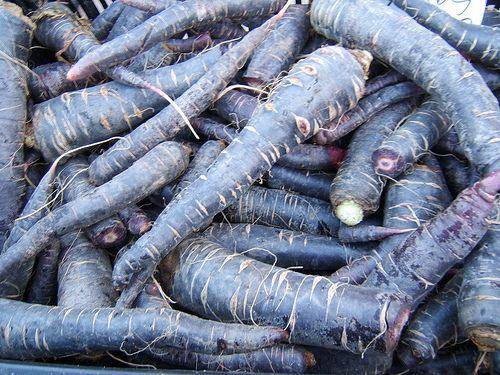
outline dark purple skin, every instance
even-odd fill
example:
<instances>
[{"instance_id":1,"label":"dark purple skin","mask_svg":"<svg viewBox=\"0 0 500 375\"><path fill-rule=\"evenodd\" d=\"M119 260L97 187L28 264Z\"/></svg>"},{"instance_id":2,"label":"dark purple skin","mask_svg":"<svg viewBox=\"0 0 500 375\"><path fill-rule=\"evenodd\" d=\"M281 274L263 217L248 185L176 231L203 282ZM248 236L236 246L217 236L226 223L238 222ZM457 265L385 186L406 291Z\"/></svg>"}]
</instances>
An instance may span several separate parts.
<instances>
[{"instance_id":1,"label":"dark purple skin","mask_svg":"<svg viewBox=\"0 0 500 375\"><path fill-rule=\"evenodd\" d=\"M255 87L264 87L272 82L280 76L283 72L287 72L296 59L306 42L309 35L310 24L307 12L309 7L306 5L291 5L287 10L282 18L277 24L275 28L259 46L255 50L243 76L244 81L248 84Z\"/></svg>"},{"instance_id":2,"label":"dark purple skin","mask_svg":"<svg viewBox=\"0 0 500 375\"><path fill-rule=\"evenodd\" d=\"M386 374L391 367L392 363L392 355L388 355L374 351L369 347L362 357L360 355L338 350L327 349L313 346L305 347L312 352L316 360L316 365L308 372L315 374L338 374L381 375Z\"/></svg>"},{"instance_id":3,"label":"dark purple skin","mask_svg":"<svg viewBox=\"0 0 500 375\"><path fill-rule=\"evenodd\" d=\"M238 24L230 20L223 20L222 22L216 23L199 29L201 32L208 31L211 37L215 39L224 39L228 40L242 38L246 33L244 29Z\"/></svg>"},{"instance_id":4,"label":"dark purple skin","mask_svg":"<svg viewBox=\"0 0 500 375\"><path fill-rule=\"evenodd\" d=\"M395 85L402 82L407 81L407 78L395 70L390 70L390 71L382 75L373 78L368 80L365 87L364 96L368 96L380 90L389 86Z\"/></svg>"},{"instance_id":5,"label":"dark purple skin","mask_svg":"<svg viewBox=\"0 0 500 375\"><path fill-rule=\"evenodd\" d=\"M10 335L0 337L0 358L9 359L30 359L51 358L81 353L126 350L131 353L148 348L160 350L164 346L210 354L215 354L250 351L274 345L288 339L288 333L280 328L247 326L240 324L229 324L206 320L181 312L170 309L133 309L119 310L111 308L82 308L33 305L6 299L0 299L0 324ZM40 345L38 338L46 345Z\"/></svg>"},{"instance_id":6,"label":"dark purple skin","mask_svg":"<svg viewBox=\"0 0 500 375\"><path fill-rule=\"evenodd\" d=\"M24 299L27 303L46 305L53 305L57 298L57 281L58 265L60 253L60 245L58 241L54 241L52 245L48 247L38 255L35 264L32 277Z\"/></svg>"},{"instance_id":7,"label":"dark purple skin","mask_svg":"<svg viewBox=\"0 0 500 375\"><path fill-rule=\"evenodd\" d=\"M373 166L378 174L394 178L400 175L405 169L409 168L421 157L430 151L442 136L448 131L451 126L450 119L442 109L439 103L434 100L429 99L419 107L400 125L396 129L390 136L386 138L378 148L373 152L372 159Z\"/></svg>"},{"instance_id":8,"label":"dark purple skin","mask_svg":"<svg viewBox=\"0 0 500 375\"><path fill-rule=\"evenodd\" d=\"M450 44L465 55L495 68L500 68L500 62L498 58L498 52L500 49L500 29L481 25L477 25L460 21L435 5L422 0L393 0L392 2L404 10L418 22L427 28L438 34Z\"/></svg>"},{"instance_id":9,"label":"dark purple skin","mask_svg":"<svg viewBox=\"0 0 500 375\"><path fill-rule=\"evenodd\" d=\"M339 220L333 215L331 206L328 202L318 199L281 190L253 186L249 190L239 197L239 199L224 211L224 215L225 219L233 223L248 223L265 225L319 235L336 236L339 225Z\"/></svg>"},{"instance_id":10,"label":"dark purple skin","mask_svg":"<svg viewBox=\"0 0 500 375\"><path fill-rule=\"evenodd\" d=\"M309 39L301 52L302 55L307 55L312 53L318 49L327 46L332 46L336 44L335 42L315 33L313 33L313 34Z\"/></svg>"},{"instance_id":11,"label":"dark purple skin","mask_svg":"<svg viewBox=\"0 0 500 375\"><path fill-rule=\"evenodd\" d=\"M127 228L130 233L135 236L140 236L147 232L152 227L152 222L146 214L136 205L132 205L118 212L118 215Z\"/></svg>"},{"instance_id":12,"label":"dark purple skin","mask_svg":"<svg viewBox=\"0 0 500 375\"><path fill-rule=\"evenodd\" d=\"M137 73L143 72L149 70L153 70L178 63L178 62L182 62L182 54L172 52L165 42L158 43L158 44L146 51L138 55L131 59L126 68Z\"/></svg>"},{"instance_id":13,"label":"dark purple skin","mask_svg":"<svg viewBox=\"0 0 500 375\"><path fill-rule=\"evenodd\" d=\"M66 94L37 105L32 118L35 145L42 153L47 160L53 160L63 153L77 147L104 140L133 128L157 113L167 105L164 99L156 95L152 95L144 90L114 82L108 83ZM153 82L166 93L175 99L186 90L209 69L225 51L225 47L218 47L211 50L183 63L151 71L144 73L144 78Z\"/></svg>"},{"instance_id":14,"label":"dark purple skin","mask_svg":"<svg viewBox=\"0 0 500 375\"><path fill-rule=\"evenodd\" d=\"M91 26L91 30L95 37L99 40L104 40L108 35L117 20L122 12L125 8L124 2L116 0L110 5L92 21Z\"/></svg>"},{"instance_id":15,"label":"dark purple skin","mask_svg":"<svg viewBox=\"0 0 500 375\"><path fill-rule=\"evenodd\" d=\"M112 271L112 266L107 252L94 246L86 237L83 233L76 232L72 232L61 236L62 251L59 265L58 280L57 305L63 307L90 308L100 308L113 307L117 297L116 293L112 287L111 281Z\"/></svg>"},{"instance_id":16,"label":"dark purple skin","mask_svg":"<svg viewBox=\"0 0 500 375\"><path fill-rule=\"evenodd\" d=\"M341 222L338 232L338 236L339 240L343 243L351 243L375 241L379 241L388 237L398 234L407 233L413 229L392 228L376 225L372 225L361 223L355 226L348 226L342 223Z\"/></svg>"},{"instance_id":17,"label":"dark purple skin","mask_svg":"<svg viewBox=\"0 0 500 375\"><path fill-rule=\"evenodd\" d=\"M461 271L440 290L415 312L410 322L403 332L397 351L397 355L406 368L413 368L424 362L434 359L441 348L448 345L453 345L467 340L466 336L460 330L458 323L458 296L463 279Z\"/></svg>"},{"instance_id":18,"label":"dark purple skin","mask_svg":"<svg viewBox=\"0 0 500 375\"><path fill-rule=\"evenodd\" d=\"M291 152L283 156L278 160L277 164L285 167L306 170L318 170L327 172L338 170L346 155L346 151L339 147L331 145L325 145L325 146L310 144L302 144L295 146Z\"/></svg>"},{"instance_id":19,"label":"dark purple skin","mask_svg":"<svg viewBox=\"0 0 500 375\"><path fill-rule=\"evenodd\" d=\"M23 146L24 130L27 117L27 93L26 89L27 71L26 67L30 49L34 26L28 18L23 16L21 8L14 4L2 2L0 10L0 106L3 110L1 115L0 138L2 143L0 150L0 247L4 244L8 231L12 228L15 220L22 208L24 195L26 188L22 166L24 159Z\"/></svg>"},{"instance_id":20,"label":"dark purple skin","mask_svg":"<svg viewBox=\"0 0 500 375\"><path fill-rule=\"evenodd\" d=\"M78 81L71 81L67 80L66 76L71 66L70 64L63 62L56 62L43 65L40 65L32 69L32 74L29 75L28 84L31 98L37 103L45 101L56 97L66 92L73 91L88 87L94 86L104 81L104 76L97 74L86 79Z\"/></svg>"},{"instance_id":21,"label":"dark purple skin","mask_svg":"<svg viewBox=\"0 0 500 375\"><path fill-rule=\"evenodd\" d=\"M200 237L185 240L162 265L161 274L166 276L167 291L179 305L203 316L222 321L240 321L250 324L273 325L290 329L290 343L340 349L361 353L369 342L376 351L390 352L395 348L401 331L408 318L408 307L392 295L375 289L336 284L323 277L306 275L260 262L232 252L204 238ZM380 321L381 315L385 317L386 329L381 333Z\"/></svg>"},{"instance_id":22,"label":"dark purple skin","mask_svg":"<svg viewBox=\"0 0 500 375\"><path fill-rule=\"evenodd\" d=\"M171 38L175 35L188 29L198 27L206 24L208 20L212 22L221 21L227 18L247 18L276 13L282 6L285 1L277 0L262 0L254 1L250 4L245 0L189 0L182 2L178 2L144 22L129 32L119 36L86 54L84 58L77 62L68 74L68 78L72 80L82 79L100 69L118 64L132 57L142 50L148 49L157 43Z\"/></svg>"},{"instance_id":23,"label":"dark purple skin","mask_svg":"<svg viewBox=\"0 0 500 375\"><path fill-rule=\"evenodd\" d=\"M58 174L59 188L62 194L65 203L73 201L87 195L91 195L95 187L89 182L87 170L89 166L87 159L83 156L78 156L69 160L60 167ZM94 245L101 248L111 248L119 246L123 244L126 238L127 231L124 225L117 215L110 215L110 216L96 223L85 229L85 232Z\"/></svg>"},{"instance_id":24,"label":"dark purple skin","mask_svg":"<svg viewBox=\"0 0 500 375\"><path fill-rule=\"evenodd\" d=\"M282 189L329 202L330 186L333 180L334 176L319 172L305 171L278 166L274 166L270 171L266 179L266 185L271 188L276 189Z\"/></svg>"},{"instance_id":25,"label":"dark purple skin","mask_svg":"<svg viewBox=\"0 0 500 375\"><path fill-rule=\"evenodd\" d=\"M364 217L377 211L379 206L386 180L383 176L378 175L371 164L372 153L382 144L396 127L412 110L414 104L412 100L406 100L388 107L375 115L356 131L351 140L344 160L331 185L330 200L334 209L346 201L354 202L362 209Z\"/></svg>"},{"instance_id":26,"label":"dark purple skin","mask_svg":"<svg viewBox=\"0 0 500 375\"><path fill-rule=\"evenodd\" d=\"M176 107L170 105L155 116L121 139L92 162L89 171L92 183L100 185L108 181L114 176L129 167L132 163L161 142L171 139L187 126L179 111L183 112L188 119L197 117L214 102L219 94L230 82L251 55L253 50L260 44L274 27L280 16L278 14L261 27L250 32L239 42L233 46L211 67L209 71L181 95L176 101Z\"/></svg>"},{"instance_id":27,"label":"dark purple skin","mask_svg":"<svg viewBox=\"0 0 500 375\"><path fill-rule=\"evenodd\" d=\"M348 134L386 108L404 100L422 95L423 91L418 86L411 82L403 82L382 89L369 96L365 96L362 100L359 101L358 106L345 114L340 118L336 119L327 125L315 135L314 140L316 143L321 145L333 143L342 137Z\"/></svg>"},{"instance_id":28,"label":"dark purple skin","mask_svg":"<svg viewBox=\"0 0 500 375\"><path fill-rule=\"evenodd\" d=\"M395 290L402 296L411 300L414 308L431 292L442 277L454 266L465 258L473 249L488 230L488 217L494 206L495 195L500 189L500 172L494 172L461 193L452 203L449 207L409 235L405 242L385 256L365 281L364 286L384 288Z\"/></svg>"},{"instance_id":29,"label":"dark purple skin","mask_svg":"<svg viewBox=\"0 0 500 375\"><path fill-rule=\"evenodd\" d=\"M477 173L472 169L468 162L452 154L448 154L444 156L438 156L438 160L446 180L448 186L453 195L456 196L479 180Z\"/></svg>"},{"instance_id":30,"label":"dark purple skin","mask_svg":"<svg viewBox=\"0 0 500 375\"><path fill-rule=\"evenodd\" d=\"M498 224L492 224L491 228L487 233L479 247L471 255L464 267L464 280L461 286L458 302L459 318L459 324L473 342L483 351L498 351L500 347L500 325L499 312L500 291L498 287L498 273L500 262L500 235Z\"/></svg>"},{"instance_id":31,"label":"dark purple skin","mask_svg":"<svg viewBox=\"0 0 500 375\"><path fill-rule=\"evenodd\" d=\"M426 222L448 206L452 199L439 165L433 156L427 155L421 163L416 164L411 172L402 176L396 181L389 182L385 198L383 226L393 228L398 228L403 230L414 229ZM374 269L381 258L392 251L395 247L404 242L410 233L402 233L383 240L370 256L361 258L335 272L330 278L333 282L345 282L355 284L362 284Z\"/></svg>"},{"instance_id":32,"label":"dark purple skin","mask_svg":"<svg viewBox=\"0 0 500 375\"><path fill-rule=\"evenodd\" d=\"M358 245L344 245L333 237L322 236L253 224L214 224L202 234L212 241L219 244L229 250L244 254L244 255L262 262L285 268L291 267L299 272L306 271L331 271L339 268L367 253L374 246Z\"/></svg>"},{"instance_id":33,"label":"dark purple skin","mask_svg":"<svg viewBox=\"0 0 500 375\"><path fill-rule=\"evenodd\" d=\"M120 0L125 4L130 7L136 8L147 12L151 14L155 14L159 13L164 10L169 6L177 0Z\"/></svg>"},{"instance_id":34,"label":"dark purple skin","mask_svg":"<svg viewBox=\"0 0 500 375\"><path fill-rule=\"evenodd\" d=\"M166 184L177 178L185 169L188 163L188 149L182 145L174 142L165 142L155 148L131 167L108 183L93 190L92 194L86 195L63 205L54 210L37 222L24 234L20 240L0 255L0 280L4 281L10 274L24 263L35 256L51 243L52 239L63 234L87 227L116 213L122 208L145 198Z\"/></svg>"},{"instance_id":35,"label":"dark purple skin","mask_svg":"<svg viewBox=\"0 0 500 375\"><path fill-rule=\"evenodd\" d=\"M157 309L164 308L171 308L170 304L164 297L160 291L158 284L151 279L144 287L144 288L138 296L134 306L136 308L153 308Z\"/></svg>"},{"instance_id":36,"label":"dark purple skin","mask_svg":"<svg viewBox=\"0 0 500 375\"><path fill-rule=\"evenodd\" d=\"M481 176L500 169L500 155L497 142L500 132L500 114L498 102L478 73L464 57L443 39L431 31L420 25L399 9L395 9L378 0L351 0L339 6L340 2L333 0L314 0L311 9L311 23L318 33L337 40L346 45L352 45L368 50L376 57L385 62L417 84L443 106L450 115L468 159ZM395 39L395 35L402 36Z\"/></svg>"},{"instance_id":37,"label":"dark purple skin","mask_svg":"<svg viewBox=\"0 0 500 375\"><path fill-rule=\"evenodd\" d=\"M312 136L317 129L333 117L348 110L358 101L364 82L366 69L372 59L362 51L348 51L338 47L324 47L295 65L288 76L284 78L271 94L266 103L259 107L256 113L234 142L230 144L212 165L206 179L198 179L194 182L172 201L156 221L151 231L142 237L115 263L114 274L114 283L117 288L124 289L119 302L121 306L128 306L141 289L141 285L151 276L158 263L179 243L190 234L204 227L208 220L234 202L282 156ZM335 81L319 78L336 76ZM149 246L153 247L159 251L150 252ZM333 220L331 212L328 219ZM338 111L331 110L334 106ZM316 224L325 227L323 223Z\"/></svg>"},{"instance_id":38,"label":"dark purple skin","mask_svg":"<svg viewBox=\"0 0 500 375\"><path fill-rule=\"evenodd\" d=\"M152 15L148 12L131 6L125 5L124 8L114 23L107 36L105 40L111 40L124 34L128 32L141 24L148 19Z\"/></svg>"},{"instance_id":39,"label":"dark purple skin","mask_svg":"<svg viewBox=\"0 0 500 375\"><path fill-rule=\"evenodd\" d=\"M213 140L218 140L226 142L228 144L230 143L237 137L238 133L232 126L224 124L210 118L204 117L198 117L191 120L193 128L197 131L198 135L206 139Z\"/></svg>"},{"instance_id":40,"label":"dark purple skin","mask_svg":"<svg viewBox=\"0 0 500 375\"><path fill-rule=\"evenodd\" d=\"M150 363L150 358L161 366L167 364L176 368L189 369L199 371L236 372L294 374L301 374L305 372L314 365L315 361L313 354L298 346L282 345L278 345L273 347L239 354L215 355L203 354L171 348L163 348L160 350L151 350L146 353L148 359L143 362Z\"/></svg>"},{"instance_id":41,"label":"dark purple skin","mask_svg":"<svg viewBox=\"0 0 500 375\"><path fill-rule=\"evenodd\" d=\"M177 53L188 53L193 52L200 51L212 45L213 41L208 32L206 32L196 36L185 39L171 39L165 42L165 44L172 52Z\"/></svg>"},{"instance_id":42,"label":"dark purple skin","mask_svg":"<svg viewBox=\"0 0 500 375\"><path fill-rule=\"evenodd\" d=\"M255 97L237 90L232 90L220 97L215 103L215 109L218 115L230 123L235 123L240 128L244 127L248 122L257 108L259 102L258 98Z\"/></svg>"}]
</instances>

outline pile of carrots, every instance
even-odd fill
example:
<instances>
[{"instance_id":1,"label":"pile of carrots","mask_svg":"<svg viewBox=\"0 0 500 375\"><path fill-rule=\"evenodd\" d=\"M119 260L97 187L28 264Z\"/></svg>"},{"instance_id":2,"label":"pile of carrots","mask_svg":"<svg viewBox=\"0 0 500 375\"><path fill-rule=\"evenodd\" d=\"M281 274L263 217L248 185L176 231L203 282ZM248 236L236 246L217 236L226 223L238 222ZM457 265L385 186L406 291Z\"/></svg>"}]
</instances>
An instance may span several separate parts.
<instances>
[{"instance_id":1,"label":"pile of carrots","mask_svg":"<svg viewBox=\"0 0 500 375\"><path fill-rule=\"evenodd\" d=\"M94 366L289 373L362 374L410 373L425 374L500 373L500 108L500 45L500 10L488 6L481 26L461 21L426 0L316 0L302 4L284 0L131 0L97 1L0 0L0 359Z\"/></svg>"}]
</instances>

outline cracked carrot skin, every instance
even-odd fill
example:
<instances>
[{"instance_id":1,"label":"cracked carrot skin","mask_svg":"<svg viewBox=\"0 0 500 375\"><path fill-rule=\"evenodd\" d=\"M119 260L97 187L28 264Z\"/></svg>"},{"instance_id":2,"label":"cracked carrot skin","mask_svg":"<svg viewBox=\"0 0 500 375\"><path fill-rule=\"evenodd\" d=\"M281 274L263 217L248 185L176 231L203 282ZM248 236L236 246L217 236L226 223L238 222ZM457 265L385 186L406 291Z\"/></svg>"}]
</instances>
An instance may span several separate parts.
<instances>
[{"instance_id":1,"label":"cracked carrot skin","mask_svg":"<svg viewBox=\"0 0 500 375\"><path fill-rule=\"evenodd\" d=\"M226 352L242 352L271 346L287 339L289 335L281 329L270 327L255 327L238 324L230 324L204 320L188 314L170 309L135 309L119 310L111 308L83 308L34 305L5 299L0 299L0 325L9 334L0 336L0 358L9 359L31 359L50 358L80 353L127 350L134 351L149 347L159 349L163 347L171 347L211 354L218 354Z\"/></svg>"},{"instance_id":2,"label":"cracked carrot skin","mask_svg":"<svg viewBox=\"0 0 500 375\"><path fill-rule=\"evenodd\" d=\"M377 211L385 184L386 180L383 176L377 174L371 163L372 154L391 133L401 120L411 113L413 106L413 100L406 100L387 108L371 118L364 126L360 127L353 136L349 145L346 156L340 168L331 185L330 200L335 213L339 220L348 225L355 225L360 223L364 217Z\"/></svg>"},{"instance_id":3,"label":"cracked carrot skin","mask_svg":"<svg viewBox=\"0 0 500 375\"><path fill-rule=\"evenodd\" d=\"M238 199L224 211L224 217L231 222L236 223L245 223L260 224L280 228L305 232L311 234L332 236L336 236L339 225L339 220L333 215L331 204L322 200L281 190L253 186L247 191L240 195Z\"/></svg>"},{"instance_id":4,"label":"cracked carrot skin","mask_svg":"<svg viewBox=\"0 0 500 375\"><path fill-rule=\"evenodd\" d=\"M107 252L102 249L96 247L80 232L71 232L61 236L62 251L59 265L58 280L57 305L63 307L90 308L100 308L113 307L117 297L116 293L112 287L111 281L112 273L112 266Z\"/></svg>"},{"instance_id":5,"label":"cracked carrot skin","mask_svg":"<svg viewBox=\"0 0 500 375\"><path fill-rule=\"evenodd\" d=\"M431 360L435 358L439 350L445 346L456 344L465 340L464 336L458 326L458 310L457 303L459 293L463 278L460 271L436 294L430 298L427 302L416 311L410 322L403 332L397 351L398 358L402 361L406 368L412 368L423 362Z\"/></svg>"},{"instance_id":6,"label":"cracked carrot skin","mask_svg":"<svg viewBox=\"0 0 500 375\"><path fill-rule=\"evenodd\" d=\"M323 145L333 143L342 137L350 133L364 123L368 121L374 116L390 106L409 98L417 97L423 94L422 90L412 82L404 82L384 88L371 95L363 97L359 102L357 107L346 113L343 117L336 119L328 124L315 135L314 140L317 144Z\"/></svg>"},{"instance_id":7,"label":"cracked carrot skin","mask_svg":"<svg viewBox=\"0 0 500 375\"><path fill-rule=\"evenodd\" d=\"M271 94L267 102L260 107L236 140L224 150L211 167L206 180L198 179L174 199L162 213L153 226L152 230L138 240L115 265L113 278L116 287L122 289L129 285L129 290L122 292L120 304L125 305L132 303L141 284L147 280L158 263L179 243L190 234L203 227L207 219L222 211L229 205L234 202L282 156L309 138L326 122L350 109L359 99L363 90L366 71L371 61L371 56L362 51L348 51L340 47L328 47L317 51L308 58L297 63ZM334 81L330 77L337 77Z\"/></svg>"},{"instance_id":8,"label":"cracked carrot skin","mask_svg":"<svg viewBox=\"0 0 500 375\"><path fill-rule=\"evenodd\" d=\"M98 40L102 40L106 38L113 27L113 26L125 8L125 4L121 1L117 0L110 5L92 21L91 26L91 30L94 35Z\"/></svg>"},{"instance_id":9,"label":"cracked carrot skin","mask_svg":"<svg viewBox=\"0 0 500 375\"><path fill-rule=\"evenodd\" d=\"M324 35L338 40L345 44L354 45L372 52L375 56L384 61L409 78L434 97L450 115L468 159L482 176L500 168L500 155L497 141L500 137L500 114L498 102L474 68L451 46L443 39L419 24L401 11L395 10L376 0L314 0L311 10L311 22L316 31Z\"/></svg>"},{"instance_id":10,"label":"cracked carrot skin","mask_svg":"<svg viewBox=\"0 0 500 375\"><path fill-rule=\"evenodd\" d=\"M315 364L314 356L303 348L297 346L285 345L278 345L272 347L244 353L221 355L214 355L197 353L179 349L169 348L158 350L152 350L147 353L148 357L153 359L160 364L167 364L186 369L190 369L200 371L242 372L261 373L283 373L300 374L304 373Z\"/></svg>"},{"instance_id":11,"label":"cracked carrot skin","mask_svg":"<svg viewBox=\"0 0 500 375\"><path fill-rule=\"evenodd\" d=\"M412 171L402 176L396 181L389 182L385 197L383 226L405 230L410 229L415 229L429 220L448 206L452 199L442 172L435 158L431 155L427 155L420 163L415 164ZM396 247L404 242L410 233L401 233L382 240L371 255L357 259L352 263L336 271L330 278L333 282L345 282L355 284L362 284L374 269L379 261Z\"/></svg>"},{"instance_id":12,"label":"cracked carrot skin","mask_svg":"<svg viewBox=\"0 0 500 375\"><path fill-rule=\"evenodd\" d=\"M88 53L74 65L68 74L68 79L77 80L88 76L99 70L118 64L151 47L157 43L171 38L175 35L192 28L219 21L229 18L247 18L276 13L284 4L284 0L257 0L250 3L246 0L189 0L182 2L178 2L144 22L129 32L117 37Z\"/></svg>"},{"instance_id":13,"label":"cracked carrot skin","mask_svg":"<svg viewBox=\"0 0 500 375\"><path fill-rule=\"evenodd\" d=\"M270 171L266 179L266 185L271 188L276 189L282 189L325 201L329 202L330 186L334 177L335 176L319 172L315 173L310 171L303 171L275 165Z\"/></svg>"},{"instance_id":14,"label":"cracked carrot skin","mask_svg":"<svg viewBox=\"0 0 500 375\"><path fill-rule=\"evenodd\" d=\"M384 288L397 291L399 295L412 300L413 307L417 306L432 290L449 269L461 261L471 252L487 231L489 224L487 219L494 206L495 195L500 189L500 171L490 174L480 181L464 191L454 200L450 206L425 224L409 235L405 242L385 256L365 281L364 286Z\"/></svg>"},{"instance_id":15,"label":"cracked carrot skin","mask_svg":"<svg viewBox=\"0 0 500 375\"><path fill-rule=\"evenodd\" d=\"M487 65L500 69L500 29L488 26L471 24L458 20L436 6L425 1L421 0L394 0L393 2L399 7L405 11L418 22L429 29L438 34L451 45L464 54Z\"/></svg>"},{"instance_id":16,"label":"cracked carrot skin","mask_svg":"<svg viewBox=\"0 0 500 375\"><path fill-rule=\"evenodd\" d=\"M3 246L6 237L23 205L23 198L26 188L22 165L24 161L23 143L25 122L27 118L27 64L33 33L34 25L27 17L23 16L21 8L11 3L0 1L0 137L1 141L0 156L0 246Z\"/></svg>"},{"instance_id":17,"label":"cracked carrot skin","mask_svg":"<svg viewBox=\"0 0 500 375\"><path fill-rule=\"evenodd\" d=\"M57 272L60 253L60 246L59 241L55 241L52 245L48 247L37 256L29 286L28 286L24 300L29 303L47 305L53 305L56 299L57 291Z\"/></svg>"},{"instance_id":18,"label":"cracked carrot skin","mask_svg":"<svg viewBox=\"0 0 500 375\"><path fill-rule=\"evenodd\" d=\"M203 233L210 241L217 243L229 250L237 252L254 259L283 268L298 267L298 272L307 271L330 271L335 270L358 258L362 255L368 253L370 246L351 246L342 244L336 238L332 237L313 235L297 231L293 231L254 224L221 224L214 224Z\"/></svg>"},{"instance_id":19,"label":"cracked carrot skin","mask_svg":"<svg viewBox=\"0 0 500 375\"><path fill-rule=\"evenodd\" d=\"M475 251L464 267L464 280L461 286L458 302L459 318L459 324L473 342L483 351L491 352L500 349L500 322L498 312L500 296L498 285L498 275L500 250L499 252L500 236L498 230L498 225L492 225L481 244Z\"/></svg>"},{"instance_id":20,"label":"cracked carrot skin","mask_svg":"<svg viewBox=\"0 0 500 375\"><path fill-rule=\"evenodd\" d=\"M308 14L307 16L308 5L291 5L287 10L282 18L277 24L275 28L255 51L250 60L247 68L243 76L244 81L252 86L259 87L263 87L272 82L282 73L288 71L305 44L309 35L310 24Z\"/></svg>"},{"instance_id":21,"label":"cracked carrot skin","mask_svg":"<svg viewBox=\"0 0 500 375\"><path fill-rule=\"evenodd\" d=\"M394 178L400 175L406 168L410 167L423 155L429 152L441 137L452 126L449 117L442 110L440 104L431 98L426 101L419 107L399 126L382 143L373 153L372 158L372 162L376 172L381 175Z\"/></svg>"},{"instance_id":22,"label":"cracked carrot skin","mask_svg":"<svg viewBox=\"0 0 500 375\"><path fill-rule=\"evenodd\" d=\"M117 212L124 207L142 200L166 184L178 177L187 167L189 151L183 145L173 142L166 142L156 147L125 172L117 176L108 183L95 189L92 194L84 196L65 204L46 215L28 230L20 240L0 255L0 279L2 283L10 274L24 263L35 256L49 244L54 237L89 226Z\"/></svg>"},{"instance_id":23,"label":"cracked carrot skin","mask_svg":"<svg viewBox=\"0 0 500 375\"><path fill-rule=\"evenodd\" d=\"M281 15L276 15L259 28L251 31L239 42L233 46L212 66L208 72L182 94L176 101L177 107L170 105L146 122L120 140L93 161L89 170L89 174L93 183L99 186L128 167L152 148L163 141L171 139L186 125L180 111L189 119L198 116L214 102L219 94L230 82L251 55L254 50L265 38L280 19Z\"/></svg>"},{"instance_id":24,"label":"cracked carrot skin","mask_svg":"<svg viewBox=\"0 0 500 375\"><path fill-rule=\"evenodd\" d=\"M110 82L105 84L65 94L37 105L33 117L33 127L35 147L40 150L47 160L53 160L61 154L74 148L107 139L135 127L152 116L166 106L165 100L157 95L152 95L145 90L125 85L115 82ZM155 83L161 89L173 98L177 97L197 81L222 54L226 47L217 47L211 50L183 63L144 73L145 79Z\"/></svg>"},{"instance_id":25,"label":"cracked carrot skin","mask_svg":"<svg viewBox=\"0 0 500 375\"><path fill-rule=\"evenodd\" d=\"M71 202L83 196L92 194L95 187L90 183L86 169L89 165L85 157L81 156L76 156L65 163L59 170L58 176L59 186L61 192L65 203ZM86 228L85 232L94 245L103 248L110 248L122 245L126 238L127 231L124 225L116 214L108 217Z\"/></svg>"},{"instance_id":26,"label":"cracked carrot skin","mask_svg":"<svg viewBox=\"0 0 500 375\"><path fill-rule=\"evenodd\" d=\"M332 283L324 277L307 275L263 263L232 252L201 237L189 239L182 243L162 265L161 274L167 277L167 291L180 305L206 317L229 322L236 321L286 327L290 332L290 342L294 344L309 345L347 350L356 353L361 353L367 345L381 352L390 352L395 348L401 331L408 318L409 308L393 295L380 290ZM385 319L386 327L381 328L380 319Z\"/></svg>"}]
</instances>

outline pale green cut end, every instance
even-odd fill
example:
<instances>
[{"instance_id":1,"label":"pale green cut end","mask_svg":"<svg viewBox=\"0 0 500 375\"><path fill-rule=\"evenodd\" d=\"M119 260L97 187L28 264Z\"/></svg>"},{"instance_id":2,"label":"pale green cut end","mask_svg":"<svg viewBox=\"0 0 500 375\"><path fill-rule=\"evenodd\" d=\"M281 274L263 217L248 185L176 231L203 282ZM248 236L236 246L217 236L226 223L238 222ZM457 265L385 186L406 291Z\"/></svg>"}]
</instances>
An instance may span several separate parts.
<instances>
[{"instance_id":1,"label":"pale green cut end","mask_svg":"<svg viewBox=\"0 0 500 375\"><path fill-rule=\"evenodd\" d=\"M361 207L355 202L351 200L343 202L335 208L335 213L338 219L343 223L349 226L353 226L359 224L363 219L363 211Z\"/></svg>"}]
</instances>

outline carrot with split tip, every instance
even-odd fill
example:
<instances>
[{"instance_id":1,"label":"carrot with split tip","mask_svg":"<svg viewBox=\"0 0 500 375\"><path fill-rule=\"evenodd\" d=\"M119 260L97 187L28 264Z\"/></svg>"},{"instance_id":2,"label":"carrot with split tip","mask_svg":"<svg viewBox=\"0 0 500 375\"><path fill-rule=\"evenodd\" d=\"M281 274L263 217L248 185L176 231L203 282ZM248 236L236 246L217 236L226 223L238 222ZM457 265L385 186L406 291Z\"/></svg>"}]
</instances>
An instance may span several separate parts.
<instances>
[{"instance_id":1,"label":"carrot with split tip","mask_svg":"<svg viewBox=\"0 0 500 375\"><path fill-rule=\"evenodd\" d=\"M498 102L474 68L451 46L443 39L419 24L401 11L392 8L377 0L314 0L311 10L311 22L316 31L328 37L336 39L347 45L354 45L372 52L375 56L384 61L413 81L437 100L449 113L467 157L482 176L500 168L500 154L498 150L498 140L500 136L500 112ZM395 39L395 35L402 36Z\"/></svg>"},{"instance_id":2,"label":"carrot with split tip","mask_svg":"<svg viewBox=\"0 0 500 375\"><path fill-rule=\"evenodd\" d=\"M68 73L68 79L77 80L92 74L99 69L103 69L120 63L132 57L142 50L146 49L163 40L168 40L174 35L191 28L203 25L208 22L214 22L230 18L253 17L264 14L272 14L278 11L285 2L281 0L258 0L250 3L245 0L189 0L182 2L178 2L144 22L129 32L114 39L91 51L78 61Z\"/></svg>"},{"instance_id":3,"label":"carrot with split tip","mask_svg":"<svg viewBox=\"0 0 500 375\"><path fill-rule=\"evenodd\" d=\"M116 177L108 183L95 189L92 194L86 195L63 205L48 214L31 227L19 240L0 255L0 278L2 282L15 270L35 256L49 244L54 237L89 226L117 212L124 207L143 199L158 189L179 176L187 168L189 150L181 144L170 142L165 142L152 150L125 172Z\"/></svg>"},{"instance_id":4,"label":"carrot with split tip","mask_svg":"<svg viewBox=\"0 0 500 375\"><path fill-rule=\"evenodd\" d=\"M359 50L348 51L340 47L326 47L294 65L289 74L276 87L265 104L261 105L241 134L220 155L212 165L205 179L198 179L174 199L161 214L153 226L152 230L139 239L115 264L113 281L118 289L128 288L122 292L119 303L121 307L132 303L142 284L149 278L157 264L179 243L190 234L204 227L208 220L234 202L282 156L312 136L322 125L351 108L359 99L363 90L366 72L371 60L371 55ZM337 77L333 82L326 77ZM328 217L333 221L333 214ZM150 249L156 249L153 254Z\"/></svg>"},{"instance_id":5,"label":"carrot with split tip","mask_svg":"<svg viewBox=\"0 0 500 375\"><path fill-rule=\"evenodd\" d=\"M94 184L100 185L127 168L136 160L141 157L152 148L161 142L170 139L176 135L186 123L195 134L188 119L198 116L214 102L218 95L234 77L240 68L247 60L251 56L252 52L265 38L282 16L280 12L259 28L249 33L239 42L233 46L211 67L209 71L169 106L152 118L127 135L93 161L89 170L89 174Z\"/></svg>"}]
</instances>

